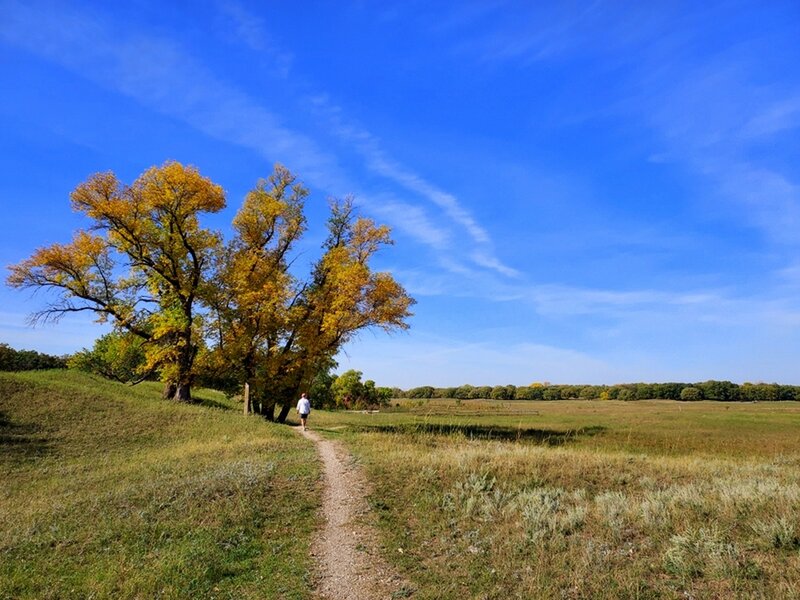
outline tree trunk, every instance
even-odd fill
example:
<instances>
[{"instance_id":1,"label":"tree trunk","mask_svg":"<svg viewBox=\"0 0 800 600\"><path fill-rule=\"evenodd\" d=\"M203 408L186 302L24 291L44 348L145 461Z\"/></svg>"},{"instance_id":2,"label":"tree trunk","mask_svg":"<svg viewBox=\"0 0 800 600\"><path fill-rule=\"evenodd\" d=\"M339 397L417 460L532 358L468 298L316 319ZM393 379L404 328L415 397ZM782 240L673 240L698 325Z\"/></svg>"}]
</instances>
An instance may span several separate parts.
<instances>
[{"instance_id":1,"label":"tree trunk","mask_svg":"<svg viewBox=\"0 0 800 600\"><path fill-rule=\"evenodd\" d=\"M191 344L191 329L187 329L183 335L185 341L178 358L177 371L177 383L173 398L178 401L190 403L194 401L191 396L192 374L193 363L197 353L197 348Z\"/></svg>"},{"instance_id":2,"label":"tree trunk","mask_svg":"<svg viewBox=\"0 0 800 600\"><path fill-rule=\"evenodd\" d=\"M254 414L258 413L256 398L256 387L254 384L256 367L255 360L255 355L252 347L242 360L242 364L244 372L244 413L247 414L250 412Z\"/></svg>"},{"instance_id":3,"label":"tree trunk","mask_svg":"<svg viewBox=\"0 0 800 600\"><path fill-rule=\"evenodd\" d=\"M267 420L271 422L275 420L274 412L275 408L275 404L274 401L267 401L262 404L262 414Z\"/></svg>"},{"instance_id":4,"label":"tree trunk","mask_svg":"<svg viewBox=\"0 0 800 600\"><path fill-rule=\"evenodd\" d=\"M177 386L174 382L166 382L162 394L162 399L172 399L176 396Z\"/></svg>"},{"instance_id":5,"label":"tree trunk","mask_svg":"<svg viewBox=\"0 0 800 600\"><path fill-rule=\"evenodd\" d=\"M282 407L277 419L278 423L284 423L291 409L295 406L296 400L299 397L300 393L304 388L302 383L296 382L290 393L283 395L283 402Z\"/></svg>"},{"instance_id":6,"label":"tree trunk","mask_svg":"<svg viewBox=\"0 0 800 600\"><path fill-rule=\"evenodd\" d=\"M182 402L192 402L191 391L191 385L188 383L182 383L177 385L174 397L175 400Z\"/></svg>"},{"instance_id":7,"label":"tree trunk","mask_svg":"<svg viewBox=\"0 0 800 600\"><path fill-rule=\"evenodd\" d=\"M277 419L278 423L284 423L292 407L292 402L289 400L284 400L282 407Z\"/></svg>"}]
</instances>

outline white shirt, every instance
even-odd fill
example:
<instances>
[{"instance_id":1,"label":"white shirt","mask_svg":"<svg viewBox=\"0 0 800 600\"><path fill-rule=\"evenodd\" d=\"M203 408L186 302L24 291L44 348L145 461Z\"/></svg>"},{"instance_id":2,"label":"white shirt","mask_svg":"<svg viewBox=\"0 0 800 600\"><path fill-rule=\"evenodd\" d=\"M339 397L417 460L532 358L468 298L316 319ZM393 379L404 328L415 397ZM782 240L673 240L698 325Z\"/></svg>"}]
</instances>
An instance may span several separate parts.
<instances>
[{"instance_id":1,"label":"white shirt","mask_svg":"<svg viewBox=\"0 0 800 600\"><path fill-rule=\"evenodd\" d=\"M298 413L303 414L309 414L311 410L311 407L309 399L304 397L301 397L297 405L297 409Z\"/></svg>"}]
</instances>

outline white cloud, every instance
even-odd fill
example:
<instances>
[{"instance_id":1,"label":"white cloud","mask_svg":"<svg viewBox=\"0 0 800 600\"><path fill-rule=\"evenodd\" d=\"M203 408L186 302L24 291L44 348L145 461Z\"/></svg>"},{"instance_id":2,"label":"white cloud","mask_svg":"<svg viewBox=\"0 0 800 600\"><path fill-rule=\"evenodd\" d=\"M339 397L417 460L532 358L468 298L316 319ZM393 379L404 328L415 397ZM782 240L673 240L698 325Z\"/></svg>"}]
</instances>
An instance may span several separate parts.
<instances>
[{"instance_id":1,"label":"white cloud","mask_svg":"<svg viewBox=\"0 0 800 600\"><path fill-rule=\"evenodd\" d=\"M341 193L348 191L348 182L335 158L321 149L312 139L285 126L277 116L246 94L213 74L173 42L151 36L122 32L96 16L78 12L47 10L30 5L8 2L4 11L4 20L0 25L0 38L66 67L104 87L120 92L161 113L182 120L203 133L220 140L250 148L270 162L279 157L289 166L317 185Z\"/></svg>"},{"instance_id":2,"label":"white cloud","mask_svg":"<svg viewBox=\"0 0 800 600\"><path fill-rule=\"evenodd\" d=\"M381 151L374 147L362 148L367 157L369 166L376 172L400 184L404 187L425 197L444 210L446 214L465 229L475 243L486 244L490 241L490 237L484 228L479 225L466 209L464 209L453 195L438 189L424 179L385 157Z\"/></svg>"},{"instance_id":3,"label":"white cloud","mask_svg":"<svg viewBox=\"0 0 800 600\"><path fill-rule=\"evenodd\" d=\"M663 10L655 10L649 5L628 5L622 10L606 2L596 1L577 5L570 3L530 3L522 9L501 4L495 5L496 10L466 13L459 6L453 9L453 18L444 17L451 29L457 29L460 36L455 48L459 53L469 55L486 64L511 63L528 67L538 65L546 61L557 61L582 53L590 53L603 56L605 65L615 65L619 60L630 60L629 47L663 33Z\"/></svg>"},{"instance_id":4,"label":"white cloud","mask_svg":"<svg viewBox=\"0 0 800 600\"><path fill-rule=\"evenodd\" d=\"M211 137L252 149L268 161L280 160L302 175L303 179L334 194L341 194L355 191L350 179L333 154L323 149L318 141L283 124L280 118L261 103L214 74L174 42L149 35L117 31L114 24L104 22L100 17L76 11L46 11L18 3L8 3L5 25L0 24L0 36L7 41L62 65L103 86L120 92L159 112L181 120ZM310 100L328 115L335 135L355 143L369 170L434 204L449 218L445 223L435 224L427 211L407 201L372 202L371 207L388 217L407 233L443 255L457 252L460 245L453 242L452 226L462 227L481 250L471 256L476 266L507 277L516 273L495 256L488 233L459 202L456 198L386 157L375 138L368 132L344 122L341 109L330 104L325 95L317 95ZM222 2L219 8L234 21L243 40L256 49L266 47L267 39L262 22L248 13L237 2Z\"/></svg>"},{"instance_id":5,"label":"white cloud","mask_svg":"<svg viewBox=\"0 0 800 600\"><path fill-rule=\"evenodd\" d=\"M711 207L713 219L733 219L744 226L758 228L768 244L797 246L800 242L800 185L796 182L797 170L773 156L765 157L757 150L765 137L796 128L800 123L800 99L795 91L788 91L778 86L765 86L757 83L759 75L755 67L732 51L705 61L696 61L690 66L680 61L658 70L659 76L645 78L639 94L629 101L637 104L646 122L661 136L667 152L656 152L656 156L668 156L671 161L685 166L712 186L716 192L713 202L706 191L697 201Z\"/></svg>"},{"instance_id":6,"label":"white cloud","mask_svg":"<svg viewBox=\"0 0 800 600\"><path fill-rule=\"evenodd\" d=\"M443 211L449 221L437 227L441 231L449 230L451 225L463 229L470 238L468 245L476 245L480 247L479 251L467 255L468 260L472 260L474 265L492 271L505 277L516 276L517 272L504 264L494 254L492 241L489 234L453 194L440 189L416 173L388 157L381 147L378 139L368 131L346 120L342 108L332 103L326 94L317 94L309 97L309 101L316 111L326 119L333 134L347 143L351 143L364 158L369 170L402 187L407 191L424 198ZM456 252L466 244L449 243L450 233L441 236L432 247L440 251ZM429 233L432 228L428 219L426 219L424 239L433 240ZM420 211L416 210L415 221L420 222Z\"/></svg>"},{"instance_id":7,"label":"white cloud","mask_svg":"<svg viewBox=\"0 0 800 600\"><path fill-rule=\"evenodd\" d=\"M781 282L792 288L796 287L800 288L800 261L793 259L784 267L777 270L776 274Z\"/></svg>"},{"instance_id":8,"label":"white cloud","mask_svg":"<svg viewBox=\"0 0 800 600\"><path fill-rule=\"evenodd\" d=\"M231 30L230 37L253 51L267 56L271 62L273 72L285 80L289 77L294 59L292 54L281 49L273 40L267 29L264 20L246 9L241 3L235 0L221 0L216 4L222 20Z\"/></svg>"},{"instance_id":9,"label":"white cloud","mask_svg":"<svg viewBox=\"0 0 800 600\"><path fill-rule=\"evenodd\" d=\"M429 216L422 207L393 199L392 197L384 194L380 196L358 196L368 201L372 211L393 223L406 234L416 239L422 243L438 251L446 251L452 246L452 234L446 227L434 224Z\"/></svg>"},{"instance_id":10,"label":"white cloud","mask_svg":"<svg viewBox=\"0 0 800 600\"><path fill-rule=\"evenodd\" d=\"M800 95L774 101L762 109L760 113L754 115L742 129L742 134L748 137L759 137L768 136L800 127Z\"/></svg>"},{"instance_id":11,"label":"white cloud","mask_svg":"<svg viewBox=\"0 0 800 600\"><path fill-rule=\"evenodd\" d=\"M619 8L604 2L592 2L580 11L566 5L542 6L514 12L495 10L474 20L469 13L453 8L461 37L454 44L479 61L532 67L542 62L591 57L590 69L601 70L622 65L603 94L606 106L593 106L594 115L615 116L628 120L638 114L640 121L631 125L654 129L664 146L646 154L650 163L681 163L713 185L722 204L713 207L717 214L760 229L772 243L797 245L800 241L800 197L796 168L760 156L754 144L764 144L765 138L800 128L800 96L794 80L765 76L761 63L767 38L759 38L760 27L756 24L738 40L702 53L698 48L705 48L709 19L737 19L736 11L716 2L697 10L679 12L667 5ZM699 203L706 202L708 193L698 194Z\"/></svg>"},{"instance_id":12,"label":"white cloud","mask_svg":"<svg viewBox=\"0 0 800 600\"><path fill-rule=\"evenodd\" d=\"M525 385L537 380L558 383L614 383L640 381L701 381L709 379L791 381L793 359L799 350L797 334L800 329L800 307L797 302L769 297L735 298L713 290L669 294L661 291L621 292L553 286L529 288L527 294L517 285L518 296L513 298L514 325L505 324L506 329L492 329L490 324L507 322L489 312L486 319L474 318L470 326L451 337L433 336L415 329L413 335L395 335L388 344L377 336L363 335L347 348L347 355L339 355L340 371L355 367L380 384L400 387L508 384ZM553 343L527 343L524 339L565 340ZM451 291L446 289L456 311L459 306Z\"/></svg>"},{"instance_id":13,"label":"white cloud","mask_svg":"<svg viewBox=\"0 0 800 600\"><path fill-rule=\"evenodd\" d=\"M731 161L724 163L708 163L707 167L718 180L721 189L725 196L734 200L744 209L751 223L767 233L771 242L795 245L800 244L800 186L786 178L787 176L775 170L757 167L750 164Z\"/></svg>"},{"instance_id":14,"label":"white cloud","mask_svg":"<svg viewBox=\"0 0 800 600\"><path fill-rule=\"evenodd\" d=\"M262 20L245 9L240 3L233 0L227 0L216 3L220 13L229 19L232 25L237 38L243 43L252 49L257 50L264 50L268 45L268 37Z\"/></svg>"},{"instance_id":15,"label":"white cloud","mask_svg":"<svg viewBox=\"0 0 800 600\"><path fill-rule=\"evenodd\" d=\"M488 268L508 277L519 277L520 275L519 271L505 265L495 257L486 253L480 249L471 254L472 259L477 265Z\"/></svg>"}]
</instances>

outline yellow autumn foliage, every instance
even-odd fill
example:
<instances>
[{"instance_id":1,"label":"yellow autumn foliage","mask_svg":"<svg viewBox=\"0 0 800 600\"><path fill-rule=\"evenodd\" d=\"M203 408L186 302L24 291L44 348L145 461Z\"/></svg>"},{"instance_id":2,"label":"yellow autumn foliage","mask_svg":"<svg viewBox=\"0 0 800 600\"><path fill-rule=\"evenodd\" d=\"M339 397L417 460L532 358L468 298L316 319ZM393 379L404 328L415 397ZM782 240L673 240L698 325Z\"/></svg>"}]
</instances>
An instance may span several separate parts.
<instances>
[{"instance_id":1,"label":"yellow autumn foliage","mask_svg":"<svg viewBox=\"0 0 800 600\"><path fill-rule=\"evenodd\" d=\"M280 165L248 193L232 224L235 238L225 244L220 233L201 227L200 214L220 211L225 205L225 192L195 168L170 161L146 171L128 186L110 172L93 174L70 194L72 207L92 220L94 233L78 231L71 242L40 248L29 258L12 267L7 283L18 288L41 287L56 289L61 299L33 316L56 319L65 313L88 310L145 340L146 369L159 372L171 395L189 400L189 389L196 375L195 358L202 354L204 366L222 386L235 387L251 382L265 406L285 401L331 361L342 345L358 331L367 327L406 328L413 301L389 273L374 273L368 263L379 249L392 243L389 228L357 215L351 199L332 203L328 237L308 279L301 279L293 269L295 244L306 231L304 204L309 192L288 169ZM207 339L214 345L204 349Z\"/></svg>"}]
</instances>

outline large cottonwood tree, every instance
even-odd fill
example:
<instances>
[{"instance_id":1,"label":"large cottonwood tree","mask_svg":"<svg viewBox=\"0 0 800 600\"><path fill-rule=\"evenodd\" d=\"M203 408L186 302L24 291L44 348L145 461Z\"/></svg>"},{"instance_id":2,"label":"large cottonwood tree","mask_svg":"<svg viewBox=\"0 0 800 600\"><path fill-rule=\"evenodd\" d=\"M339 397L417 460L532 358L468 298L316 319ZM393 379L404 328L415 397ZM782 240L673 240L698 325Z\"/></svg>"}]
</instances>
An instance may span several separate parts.
<instances>
[{"instance_id":1,"label":"large cottonwood tree","mask_svg":"<svg viewBox=\"0 0 800 600\"><path fill-rule=\"evenodd\" d=\"M303 208L308 192L285 167L277 164L270 178L260 181L247 195L233 222L234 238L219 251L215 267L215 278L206 285L204 296L210 308L208 324L208 338L214 342L210 352L203 357L204 366L213 384L230 392L240 392L244 384L249 384L251 401L256 412L262 412L262 406L268 405L266 376L280 377L279 373L271 374L267 365L288 326L289 316L298 298L298 280L290 273L291 251L307 228Z\"/></svg>"},{"instance_id":2,"label":"large cottonwood tree","mask_svg":"<svg viewBox=\"0 0 800 600\"><path fill-rule=\"evenodd\" d=\"M128 187L110 173L96 174L72 193L72 206L95 221L91 231L79 231L70 244L56 244L37 250L32 257L10 268L9 285L22 288L54 288L59 300L33 315L34 319L57 319L69 312L88 311L145 340L146 368L160 373L168 397L189 401L198 365L205 375L230 391L250 385L257 410L270 419L284 421L296 396L321 371L328 371L338 350L360 330L373 327L389 330L405 329L413 300L389 273L373 272L369 263L379 249L392 243L387 228L357 214L351 200L332 201L327 236L321 255L305 278L292 271L296 244L305 231L304 202L309 193L289 170L279 165L247 195L233 222L234 239L224 244L221 235L200 226L200 213L220 211L226 203L222 189L191 168L172 161L147 171Z\"/></svg>"},{"instance_id":3,"label":"large cottonwood tree","mask_svg":"<svg viewBox=\"0 0 800 600\"><path fill-rule=\"evenodd\" d=\"M378 250L391 242L388 228L358 215L351 200L333 201L323 253L306 279L292 273L293 246L305 230L303 205L308 192L287 169L278 165L269 179L250 192L234 221L235 237L222 254L216 279L210 290L213 320L209 329L217 343L207 359L236 386L249 384L256 411L283 422L300 391L308 387L319 372L328 369L339 349L359 331L373 326L389 330L406 328L413 300L389 273L372 272L369 262Z\"/></svg>"},{"instance_id":4,"label":"large cottonwood tree","mask_svg":"<svg viewBox=\"0 0 800 600\"><path fill-rule=\"evenodd\" d=\"M101 321L111 320L116 328L131 332L146 341L147 368L159 372L165 384L165 396L184 401L190 401L194 361L201 343L197 309L198 292L211 264L211 253L221 244L219 235L200 226L199 215L205 212L217 212L226 205L222 188L201 175L197 169L168 161L162 166L148 169L130 185L125 185L112 173L97 173L77 187L71 195L72 207L94 221L90 231L78 231L71 243L50 245L36 250L31 257L10 268L9 285L20 288L50 288L56 290L59 299L32 316L33 320L56 320L67 313L89 311L96 313Z\"/></svg>"}]
</instances>

